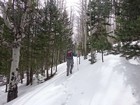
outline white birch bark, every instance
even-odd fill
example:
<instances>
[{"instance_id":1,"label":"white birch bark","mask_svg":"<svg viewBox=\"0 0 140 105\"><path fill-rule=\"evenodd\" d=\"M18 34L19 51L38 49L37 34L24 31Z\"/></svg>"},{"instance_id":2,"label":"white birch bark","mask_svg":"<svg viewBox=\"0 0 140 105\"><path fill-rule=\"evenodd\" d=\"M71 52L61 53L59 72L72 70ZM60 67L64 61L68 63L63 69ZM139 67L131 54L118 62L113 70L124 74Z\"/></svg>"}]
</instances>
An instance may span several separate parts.
<instances>
[{"instance_id":1,"label":"white birch bark","mask_svg":"<svg viewBox=\"0 0 140 105\"><path fill-rule=\"evenodd\" d=\"M12 1L13 0L9 0L7 1L9 2L5 3L0 0L0 5L2 13L3 18L6 26L13 31L11 35L15 36L15 38L11 44L12 46L12 58L10 71L9 86L9 90L11 90L14 94L14 96L10 96L12 95L8 93L11 91L8 91L7 100L8 102L12 100L17 97L18 92L17 83L18 76L18 72L17 70L19 66L20 54L21 45L20 44L22 40L25 36L24 33L24 29L25 27L28 23L28 18L27 20L28 12L30 11L32 4L32 0L28 0L27 3L27 7L26 11L22 14L21 21L20 25L19 26L20 28L15 27L17 26L13 26L16 24L15 21L11 21L10 18L9 14L8 13L10 9L14 9L12 5L13 4L14 6L14 0Z\"/></svg>"},{"instance_id":2,"label":"white birch bark","mask_svg":"<svg viewBox=\"0 0 140 105\"><path fill-rule=\"evenodd\" d=\"M18 74L16 70L19 66L20 52L20 45L16 45L18 46L12 48L12 59L10 73L10 81L8 82L11 82L11 73L14 72L17 77L17 73ZM15 43L17 43L16 40ZM16 82L16 81L15 80L15 82Z\"/></svg>"},{"instance_id":3,"label":"white birch bark","mask_svg":"<svg viewBox=\"0 0 140 105\"><path fill-rule=\"evenodd\" d=\"M19 64L20 56L20 47L21 49L20 43L23 37L25 37L24 33L23 35L24 29L24 28L27 24L27 19L26 21L27 13L31 8L29 7L33 4L31 4L32 2L33 1L29 0L28 1L27 5L28 7L25 12L22 16L22 20L20 25L21 29L22 35L18 34L14 40L12 44L12 59L10 73L10 81L8 82L11 82L11 73L14 72L16 76L17 73L16 68L18 68ZM6 25L9 29L13 29L13 33L16 34L15 30L17 30L12 24L9 19L7 12L8 9L11 8L12 0L9 0L7 4L5 5L4 6L4 2L0 1L0 5L2 13L3 18Z\"/></svg>"},{"instance_id":4,"label":"white birch bark","mask_svg":"<svg viewBox=\"0 0 140 105\"><path fill-rule=\"evenodd\" d=\"M9 7L10 5L11 7L11 0L9 0L9 2L5 4L3 4L5 3L0 0L0 5L3 18L6 25L9 29L12 29L13 27L9 20L8 16L7 15L7 11Z\"/></svg>"},{"instance_id":5,"label":"white birch bark","mask_svg":"<svg viewBox=\"0 0 140 105\"><path fill-rule=\"evenodd\" d=\"M14 72L17 77L16 73L17 75L16 71L17 73L16 68L20 67L19 66L20 54L20 47L21 49L20 43L23 37L24 39L25 35L24 34L20 35L18 34L16 38L19 40L16 40L15 38L14 43L16 45L13 45L12 52L12 59L10 73L10 79L11 77L11 73ZM27 18L27 13L30 9L31 3L31 1L29 0L27 4L28 7L24 14L22 16L22 20L20 26L22 30L22 33L24 31L24 27L25 27L27 23L26 16ZM11 82L11 81L12 80L8 81Z\"/></svg>"},{"instance_id":6,"label":"white birch bark","mask_svg":"<svg viewBox=\"0 0 140 105\"><path fill-rule=\"evenodd\" d=\"M87 23L86 25L87 19L86 13L87 9L87 0L82 0L82 24L83 22L82 26L83 24L82 28L83 26L83 30L84 44L84 59L87 59Z\"/></svg>"},{"instance_id":7,"label":"white birch bark","mask_svg":"<svg viewBox=\"0 0 140 105\"><path fill-rule=\"evenodd\" d=\"M92 46L90 44L91 52L91 63L92 65L95 61L95 52ZM92 7L91 9L91 3L89 8L90 9L89 13L90 11L90 19L89 17L90 25L90 36L93 40L92 36L93 38L92 33L91 26L92 28L91 19L91 11ZM91 0L89 0L90 4L91 2Z\"/></svg>"}]
</instances>

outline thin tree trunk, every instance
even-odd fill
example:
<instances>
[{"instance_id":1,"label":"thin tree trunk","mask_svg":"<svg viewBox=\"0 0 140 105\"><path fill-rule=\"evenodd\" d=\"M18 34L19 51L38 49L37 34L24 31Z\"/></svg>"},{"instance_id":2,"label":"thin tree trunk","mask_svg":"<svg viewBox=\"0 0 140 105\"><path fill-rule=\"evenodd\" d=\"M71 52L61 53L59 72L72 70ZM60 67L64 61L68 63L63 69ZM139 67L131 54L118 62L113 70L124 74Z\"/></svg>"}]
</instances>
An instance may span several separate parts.
<instances>
[{"instance_id":1,"label":"thin tree trunk","mask_svg":"<svg viewBox=\"0 0 140 105\"><path fill-rule=\"evenodd\" d=\"M56 67L56 73L57 71L58 60L58 57L59 51L57 49L56 54L56 61L55 59L56 65L55 63Z\"/></svg>"},{"instance_id":2,"label":"thin tree trunk","mask_svg":"<svg viewBox=\"0 0 140 105\"><path fill-rule=\"evenodd\" d=\"M30 46L30 38L28 33L27 39L28 37L27 41L28 45L27 52L28 59L27 57L27 73L26 71L27 77L27 79L26 82L27 80L26 85L28 85L30 84L30 70L31 66L30 65L31 61L30 50L31 49ZM30 29L29 27L28 29Z\"/></svg>"},{"instance_id":3,"label":"thin tree trunk","mask_svg":"<svg viewBox=\"0 0 140 105\"><path fill-rule=\"evenodd\" d=\"M95 61L95 56L94 51L92 46L90 46L91 48L91 63L92 65ZM93 39L92 31L91 26L92 28L91 19L91 3L89 8L90 8L90 37ZM91 0L89 0L90 4L91 2Z\"/></svg>"},{"instance_id":4,"label":"thin tree trunk","mask_svg":"<svg viewBox=\"0 0 140 105\"><path fill-rule=\"evenodd\" d=\"M32 86L33 82L33 71L31 66L30 73L30 83Z\"/></svg>"},{"instance_id":5,"label":"thin tree trunk","mask_svg":"<svg viewBox=\"0 0 140 105\"><path fill-rule=\"evenodd\" d=\"M52 58L51 67L51 76L53 76L53 70L54 58L54 50L53 48L52 56L51 60Z\"/></svg>"},{"instance_id":6,"label":"thin tree trunk","mask_svg":"<svg viewBox=\"0 0 140 105\"><path fill-rule=\"evenodd\" d=\"M80 55L79 57L79 65L80 63Z\"/></svg>"},{"instance_id":7,"label":"thin tree trunk","mask_svg":"<svg viewBox=\"0 0 140 105\"><path fill-rule=\"evenodd\" d=\"M23 69L20 74L20 78L21 84L23 84L23 80L24 76Z\"/></svg>"},{"instance_id":8,"label":"thin tree trunk","mask_svg":"<svg viewBox=\"0 0 140 105\"><path fill-rule=\"evenodd\" d=\"M29 70L27 70L26 75L27 80L26 81L26 85L27 87L30 83L30 75Z\"/></svg>"},{"instance_id":9,"label":"thin tree trunk","mask_svg":"<svg viewBox=\"0 0 140 105\"><path fill-rule=\"evenodd\" d=\"M33 69L32 62L33 60L32 55L33 51L31 47L32 45L31 41L29 39L30 43L30 83L32 86L33 82Z\"/></svg>"},{"instance_id":10,"label":"thin tree trunk","mask_svg":"<svg viewBox=\"0 0 140 105\"><path fill-rule=\"evenodd\" d=\"M8 86L9 80L9 76L7 76L6 86L5 91L6 92L8 92Z\"/></svg>"},{"instance_id":11,"label":"thin tree trunk","mask_svg":"<svg viewBox=\"0 0 140 105\"><path fill-rule=\"evenodd\" d=\"M61 64L60 53L59 49L58 52L58 63Z\"/></svg>"},{"instance_id":12,"label":"thin tree trunk","mask_svg":"<svg viewBox=\"0 0 140 105\"><path fill-rule=\"evenodd\" d=\"M6 92L8 92L8 83L6 83L5 93Z\"/></svg>"},{"instance_id":13,"label":"thin tree trunk","mask_svg":"<svg viewBox=\"0 0 140 105\"><path fill-rule=\"evenodd\" d=\"M95 63L95 54L93 50L93 47L91 50L91 64Z\"/></svg>"},{"instance_id":14,"label":"thin tree trunk","mask_svg":"<svg viewBox=\"0 0 140 105\"><path fill-rule=\"evenodd\" d=\"M87 26L85 22L86 27L85 25L85 29L84 40L84 59L87 59Z\"/></svg>"},{"instance_id":15,"label":"thin tree trunk","mask_svg":"<svg viewBox=\"0 0 140 105\"><path fill-rule=\"evenodd\" d=\"M45 62L46 62L45 67L47 79L49 79L49 49L47 53L47 48L46 50L46 55L45 53L46 57Z\"/></svg>"},{"instance_id":16,"label":"thin tree trunk","mask_svg":"<svg viewBox=\"0 0 140 105\"><path fill-rule=\"evenodd\" d=\"M102 62L104 62L103 54L103 50L101 50L102 54Z\"/></svg>"}]
</instances>

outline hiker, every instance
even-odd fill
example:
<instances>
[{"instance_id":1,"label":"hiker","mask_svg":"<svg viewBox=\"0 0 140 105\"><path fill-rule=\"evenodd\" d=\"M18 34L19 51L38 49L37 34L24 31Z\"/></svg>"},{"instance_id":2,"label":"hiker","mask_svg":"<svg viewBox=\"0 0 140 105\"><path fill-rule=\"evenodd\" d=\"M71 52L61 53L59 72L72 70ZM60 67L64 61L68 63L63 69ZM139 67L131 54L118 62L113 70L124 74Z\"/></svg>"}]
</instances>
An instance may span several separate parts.
<instances>
[{"instance_id":1,"label":"hiker","mask_svg":"<svg viewBox=\"0 0 140 105\"><path fill-rule=\"evenodd\" d=\"M67 66L67 76L68 76L70 72L72 75L72 71L74 62L73 57L73 53L71 49L70 48L67 52L66 56Z\"/></svg>"}]
</instances>

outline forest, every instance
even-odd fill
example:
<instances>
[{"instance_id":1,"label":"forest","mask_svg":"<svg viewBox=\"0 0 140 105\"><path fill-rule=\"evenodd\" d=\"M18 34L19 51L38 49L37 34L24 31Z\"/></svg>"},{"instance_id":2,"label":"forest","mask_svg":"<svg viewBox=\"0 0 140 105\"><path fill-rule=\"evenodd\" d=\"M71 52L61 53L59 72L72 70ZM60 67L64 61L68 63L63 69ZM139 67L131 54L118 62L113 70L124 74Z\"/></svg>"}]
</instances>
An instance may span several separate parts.
<instances>
[{"instance_id":1,"label":"forest","mask_svg":"<svg viewBox=\"0 0 140 105\"><path fill-rule=\"evenodd\" d=\"M68 11L67 12L65 0L46 0L42 6L41 1L37 0L0 0L0 9L1 13L0 18L0 77L6 77L6 93L10 88L10 84L13 72L20 83L26 75L26 85L32 85L33 81L33 74L39 75L40 74L45 77L45 81L53 77L57 71L57 65L65 62L65 54L68 48L72 48L75 53L80 53L86 60L88 54L91 53L91 58L89 59L89 63L94 64L96 61L96 53L98 52L102 53L102 62L104 62L103 54L107 52L107 54L119 54L127 59L135 58L139 58L140 54L140 4L140 0L80 0L77 6L78 10L78 14L75 14L74 10ZM13 83L16 84L17 80Z\"/></svg>"}]
</instances>

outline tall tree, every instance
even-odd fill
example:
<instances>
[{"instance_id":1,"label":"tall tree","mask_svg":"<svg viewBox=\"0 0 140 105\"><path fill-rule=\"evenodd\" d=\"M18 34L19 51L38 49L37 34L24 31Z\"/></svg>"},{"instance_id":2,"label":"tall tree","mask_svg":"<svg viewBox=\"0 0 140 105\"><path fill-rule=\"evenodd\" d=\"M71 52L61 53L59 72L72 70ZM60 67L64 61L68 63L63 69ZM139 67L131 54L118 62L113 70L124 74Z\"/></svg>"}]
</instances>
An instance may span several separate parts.
<instances>
[{"instance_id":1,"label":"tall tree","mask_svg":"<svg viewBox=\"0 0 140 105\"><path fill-rule=\"evenodd\" d=\"M105 50L106 46L110 45L109 44L107 39L108 35L108 33L106 27L108 25L110 25L108 21L106 20L109 18L111 11L111 6L112 2L109 0L90 0L88 7L88 11L87 14L89 18L88 22L87 20L90 35L89 42L90 40L91 49L95 48L93 49L97 50L101 50L102 54L102 58L103 56L103 51Z\"/></svg>"},{"instance_id":2,"label":"tall tree","mask_svg":"<svg viewBox=\"0 0 140 105\"><path fill-rule=\"evenodd\" d=\"M25 36L24 31L25 31L25 27L28 23L27 20L28 22L27 18L28 14L30 14L32 8L32 4L35 2L30 0L24 1L19 0L17 1L13 0L13 1L11 0L7 0L9 1L5 3L1 1L0 0L0 5L2 9L2 13L4 21L6 25L11 31L11 37L13 37L13 39L11 43L9 42L5 42L9 45L11 45L12 51L12 59L10 73L10 83L11 85L9 86L9 90L12 89L12 85L15 85L16 83L17 82L12 79L13 76L17 76L17 68L19 68L20 52L21 46L21 42ZM15 97L13 98L16 98L17 94L17 90L15 92L14 90ZM10 94L8 94L8 101L12 100L9 97Z\"/></svg>"},{"instance_id":3,"label":"tall tree","mask_svg":"<svg viewBox=\"0 0 140 105\"><path fill-rule=\"evenodd\" d=\"M87 14L86 16L87 10L87 0L80 0L80 10L79 14L80 12L79 16L80 14L79 19L80 21L79 22L80 26L79 24L79 30L81 34L82 37L81 38L82 42L81 40L82 48L82 54L84 55L84 59L87 59L87 39L88 35L87 28Z\"/></svg>"},{"instance_id":4,"label":"tall tree","mask_svg":"<svg viewBox=\"0 0 140 105\"><path fill-rule=\"evenodd\" d=\"M140 1L138 0L133 1L129 0L122 0L124 1L117 2L116 0L115 4L116 2L116 8L117 22L119 25L117 26L116 33L117 37L120 42L122 42L122 45L121 50L122 56L124 56L129 59L130 58L135 57L139 57L140 55L140 45L139 47L140 33L139 35L140 31L139 29L140 25L140 9L139 4L140 6Z\"/></svg>"}]
</instances>

